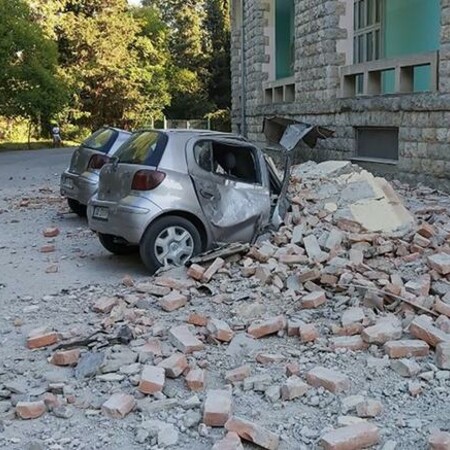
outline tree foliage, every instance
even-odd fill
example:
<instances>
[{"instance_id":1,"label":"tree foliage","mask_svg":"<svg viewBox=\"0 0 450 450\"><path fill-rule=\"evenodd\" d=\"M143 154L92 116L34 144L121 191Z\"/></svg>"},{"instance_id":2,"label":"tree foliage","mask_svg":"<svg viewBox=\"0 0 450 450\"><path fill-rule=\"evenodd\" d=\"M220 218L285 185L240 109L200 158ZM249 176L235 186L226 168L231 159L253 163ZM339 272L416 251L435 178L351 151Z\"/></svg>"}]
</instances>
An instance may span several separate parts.
<instances>
[{"instance_id":1,"label":"tree foliage","mask_svg":"<svg viewBox=\"0 0 450 450\"><path fill-rule=\"evenodd\" d=\"M8 0L0 0L0 114L7 117L14 117L19 116L26 117L36 124L41 119L45 120L53 115L63 107L67 99L64 85L57 75L57 48L55 44L44 36L43 31L32 22L31 12L27 4L22 0L16 0L12 2Z\"/></svg>"}]
</instances>

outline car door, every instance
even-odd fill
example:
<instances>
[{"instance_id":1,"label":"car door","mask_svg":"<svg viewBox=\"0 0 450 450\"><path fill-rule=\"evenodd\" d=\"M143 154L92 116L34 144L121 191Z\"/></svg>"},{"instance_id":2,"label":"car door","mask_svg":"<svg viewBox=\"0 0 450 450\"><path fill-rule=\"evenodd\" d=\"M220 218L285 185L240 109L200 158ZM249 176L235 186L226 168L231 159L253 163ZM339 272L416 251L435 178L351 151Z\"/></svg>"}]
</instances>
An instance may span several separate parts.
<instances>
[{"instance_id":1,"label":"car door","mask_svg":"<svg viewBox=\"0 0 450 450\"><path fill-rule=\"evenodd\" d=\"M267 169L261 151L255 147L242 140L227 138L208 137L192 138L187 145L187 159L189 174L193 183L199 204L216 243L237 242L251 242L261 227L268 223L270 219L270 193Z\"/></svg>"}]
</instances>

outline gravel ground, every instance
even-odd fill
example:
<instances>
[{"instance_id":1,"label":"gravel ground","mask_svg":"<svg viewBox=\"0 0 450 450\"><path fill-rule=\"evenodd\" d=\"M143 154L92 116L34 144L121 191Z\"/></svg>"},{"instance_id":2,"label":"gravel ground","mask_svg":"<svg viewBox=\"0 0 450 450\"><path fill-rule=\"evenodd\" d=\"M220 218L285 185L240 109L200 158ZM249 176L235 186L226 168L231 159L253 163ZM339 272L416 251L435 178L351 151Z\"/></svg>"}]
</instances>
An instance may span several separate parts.
<instances>
[{"instance_id":1,"label":"gravel ground","mask_svg":"<svg viewBox=\"0 0 450 450\"><path fill-rule=\"evenodd\" d=\"M233 387L234 414L256 422L281 436L280 450L316 449L320 436L346 415L357 416L354 411L346 411L343 405L348 394L381 401L383 413L371 421L379 425L382 437L379 449L426 449L429 435L435 429L450 430L450 372L435 368L434 354L418 360L422 375L415 379L424 391L417 399L408 392L409 378L403 378L391 369L382 349L373 345L365 352L329 351L325 337L313 343L300 343L298 337L287 337L281 334L251 342L249 349L238 344L246 337L241 331L254 318L283 314L315 324L322 337L327 335L349 305L358 305L357 300L334 296L330 305L319 310L298 311L294 300L286 298L271 286L259 287L253 278L247 279L240 277L240 269L232 266L218 275L210 285L213 295L224 295L219 302L203 289L190 289L190 303L186 307L171 313L162 312L156 297L142 294L142 289L123 286L122 279L128 273L137 285L148 279L138 257L114 257L104 251L83 220L68 212L65 203L58 195L59 175L69 161L70 149L0 154L0 366L0 449L17 450L164 449L148 420L158 420L174 426L168 430L180 433L172 448L190 450L211 449L213 443L223 436L223 428L201 427L201 409L206 393L189 393L182 378L167 380L163 393L153 401L135 391L144 357L137 349L145 342L146 333L126 345L96 346L90 349L105 353L106 362L118 366L107 373L124 376L116 381L102 381L98 376L91 379L75 379L73 369L56 367L46 361L52 353L49 349L30 351L24 346L28 332L40 326L50 326L67 337L86 336L100 328L100 322L109 317L92 312L92 304L102 296L117 297L121 303L119 323L128 321L140 327L141 310L152 322L149 334L161 339L163 357L174 351L166 332L173 324L183 323L191 311L226 320L236 333L230 346L208 341L206 349L187 358L191 364L206 360L208 388L225 388L224 373L245 363L251 366L252 376L262 375L265 386L262 391L240 383ZM286 381L285 368L287 362L298 362L302 374L319 365L334 368L350 377L352 388L345 394L333 394L322 388L311 389L304 397L286 403L270 396L270 389ZM74 395L76 401L34 420L17 420L11 407L19 401L39 399L55 383L64 385L63 394L66 399ZM116 391L132 393L138 401L137 410L121 420L111 420L101 413L100 406ZM282 354L283 362L269 365L255 364L255 353ZM60 233L56 238L43 238L42 230L51 226L59 227ZM55 244L55 252L40 253L41 246ZM246 450L256 448L245 443Z\"/></svg>"}]
</instances>

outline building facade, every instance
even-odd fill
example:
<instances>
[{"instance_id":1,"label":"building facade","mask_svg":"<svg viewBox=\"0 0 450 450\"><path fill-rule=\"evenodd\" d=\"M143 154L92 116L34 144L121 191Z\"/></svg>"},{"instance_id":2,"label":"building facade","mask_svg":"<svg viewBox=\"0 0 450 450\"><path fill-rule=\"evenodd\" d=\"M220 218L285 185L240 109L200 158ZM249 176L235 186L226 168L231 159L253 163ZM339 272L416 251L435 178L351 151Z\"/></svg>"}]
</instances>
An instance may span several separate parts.
<instances>
[{"instance_id":1,"label":"building facade","mask_svg":"<svg viewBox=\"0 0 450 450\"><path fill-rule=\"evenodd\" d=\"M299 149L301 159L350 159L385 173L390 172L412 181L424 181L450 189L450 0L232 0L232 28L233 129L253 140L263 141L262 126L264 116L280 115L327 127L335 131L333 138L320 142L315 150Z\"/></svg>"}]
</instances>

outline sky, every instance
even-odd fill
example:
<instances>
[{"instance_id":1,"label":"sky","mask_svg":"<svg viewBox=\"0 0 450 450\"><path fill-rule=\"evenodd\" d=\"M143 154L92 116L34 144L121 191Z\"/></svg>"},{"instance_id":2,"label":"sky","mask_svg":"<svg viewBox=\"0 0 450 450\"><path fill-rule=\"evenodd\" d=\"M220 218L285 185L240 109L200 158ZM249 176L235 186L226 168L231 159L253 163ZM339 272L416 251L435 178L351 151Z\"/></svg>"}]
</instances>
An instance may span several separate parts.
<instances>
[{"instance_id":1,"label":"sky","mask_svg":"<svg viewBox=\"0 0 450 450\"><path fill-rule=\"evenodd\" d=\"M128 0L128 4L129 3L133 5L139 5L141 2L141 0Z\"/></svg>"}]
</instances>

